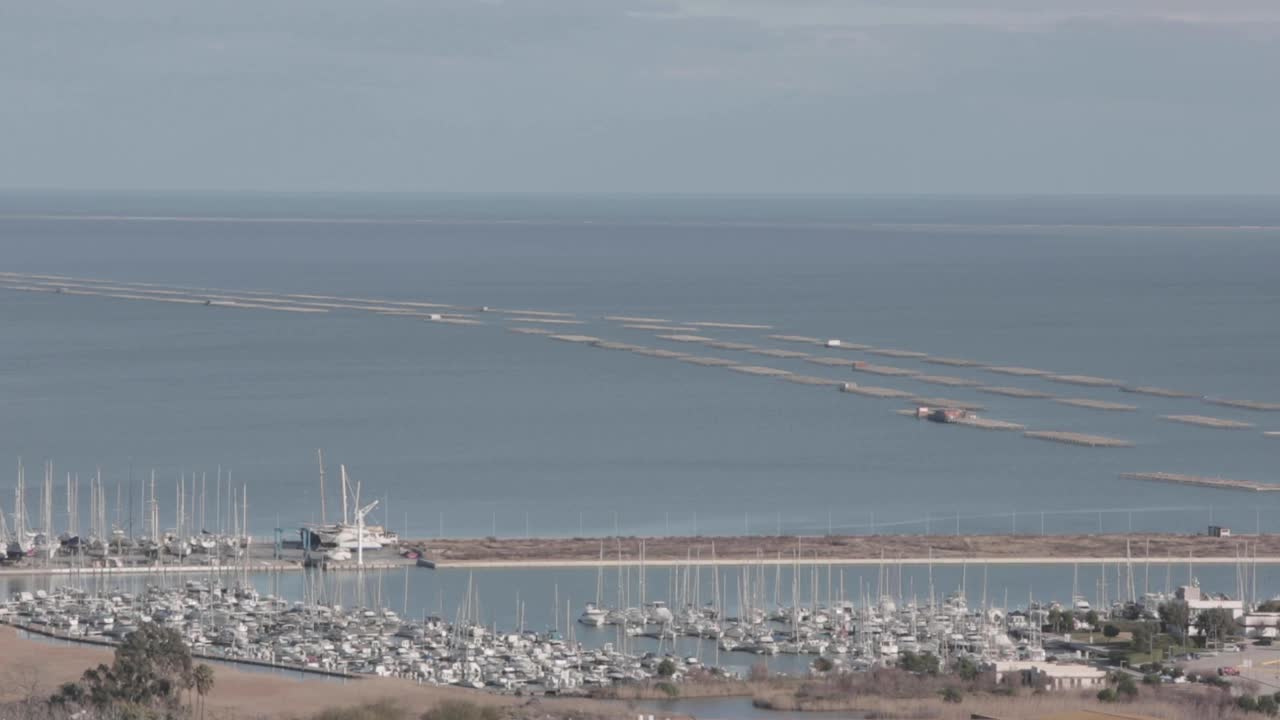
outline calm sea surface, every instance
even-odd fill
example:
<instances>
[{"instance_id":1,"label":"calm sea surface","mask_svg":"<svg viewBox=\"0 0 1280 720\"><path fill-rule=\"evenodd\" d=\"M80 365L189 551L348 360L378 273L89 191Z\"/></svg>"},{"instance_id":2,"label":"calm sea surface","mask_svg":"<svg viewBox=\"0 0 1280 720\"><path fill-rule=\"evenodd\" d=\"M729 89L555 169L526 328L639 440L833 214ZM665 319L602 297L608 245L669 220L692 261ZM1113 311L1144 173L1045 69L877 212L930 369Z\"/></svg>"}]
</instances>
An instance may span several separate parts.
<instances>
[{"instance_id":1,"label":"calm sea surface","mask_svg":"<svg viewBox=\"0 0 1280 720\"><path fill-rule=\"evenodd\" d=\"M168 523L179 472L206 471L211 494L218 464L249 485L251 527L257 535L318 518L315 449L324 448L333 478L341 461L370 495L387 498L386 522L409 535L490 535L693 532L871 532L976 531L1201 530L1211 523L1280 532L1280 497L1119 480L1120 471L1166 471L1273 481L1280 453L1280 415L848 353L848 357L1054 393L1138 404L1139 412L1113 413L874 376L725 350L699 353L981 403L986 415L1041 429L1097 433L1134 441L1131 449L1088 449L906 419L892 414L903 404L677 362L511 334L497 314L480 327L454 327L348 311L306 315L0 291L0 458L25 459L31 485L44 458L83 481L101 465L113 517L118 482L122 524L138 517L139 481L156 468ZM775 330L706 330L716 337L778 348L765 332L802 334L1062 372L1088 374L1224 397L1280 402L1280 200L1250 198L880 199L37 195L0 194L0 269L138 281L419 300L575 313L589 322L573 332L685 351L691 350L600 319L608 314L774 325ZM1158 420L1165 413L1193 413L1255 422L1251 430L1214 430ZM12 513L15 471L0 478L0 507Z\"/></svg>"}]
</instances>

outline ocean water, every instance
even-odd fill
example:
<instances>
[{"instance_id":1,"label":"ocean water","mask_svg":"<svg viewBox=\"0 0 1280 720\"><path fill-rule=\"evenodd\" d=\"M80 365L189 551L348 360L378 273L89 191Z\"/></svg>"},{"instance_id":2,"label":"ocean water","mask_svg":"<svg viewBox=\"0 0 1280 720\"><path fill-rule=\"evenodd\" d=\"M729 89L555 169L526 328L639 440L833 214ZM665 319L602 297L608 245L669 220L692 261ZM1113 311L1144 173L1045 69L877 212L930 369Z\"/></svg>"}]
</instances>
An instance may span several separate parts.
<instances>
[{"instance_id":1,"label":"ocean water","mask_svg":"<svg viewBox=\"0 0 1280 720\"><path fill-rule=\"evenodd\" d=\"M798 361L698 348L699 354L984 403L985 415L1041 429L1087 432L1131 439L1136 448L1091 450L894 416L903 404L677 362L511 334L497 314L478 327L453 327L347 311L307 315L0 291L0 458L25 459L31 486L45 458L82 479L102 467L111 515L139 523L140 483L155 468L167 524L179 472L207 472L210 496L219 464L249 486L251 528L257 535L319 518L315 448L324 448L332 479L343 462L368 496L385 497L385 522L411 535L801 532L1053 532L1137 529L1201 531L1212 522L1247 531L1280 531L1276 496L1120 480L1121 471L1164 471L1276 481L1279 415L851 353L848 357L1052 392L1138 404L1138 413L1112 413L836 370ZM709 329L702 334L779 348L766 332L794 333L1122 380L1232 398L1280 402L1280 199L1256 198L690 198L393 196L109 195L12 193L0 195L0 269L136 281L421 300L574 313L588 322L573 332L679 350L692 350L599 319L606 313L773 325L770 331ZM1254 422L1251 430L1216 430L1161 421L1164 413L1194 413ZM14 471L0 475L0 507L11 513Z\"/></svg>"}]
</instances>

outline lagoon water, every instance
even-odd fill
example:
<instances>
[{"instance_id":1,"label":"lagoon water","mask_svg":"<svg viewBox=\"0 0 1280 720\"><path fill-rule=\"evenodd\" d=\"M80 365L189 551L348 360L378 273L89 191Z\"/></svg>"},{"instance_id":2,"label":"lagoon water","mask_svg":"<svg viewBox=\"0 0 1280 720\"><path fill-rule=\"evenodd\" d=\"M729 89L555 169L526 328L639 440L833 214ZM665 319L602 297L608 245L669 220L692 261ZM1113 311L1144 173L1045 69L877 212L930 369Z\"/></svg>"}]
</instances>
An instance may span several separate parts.
<instances>
[{"instance_id":1,"label":"lagoon water","mask_svg":"<svg viewBox=\"0 0 1280 720\"><path fill-rule=\"evenodd\" d=\"M141 478L156 468L167 524L179 472L207 471L209 488L219 463L249 486L251 529L260 535L318 518L315 448L363 482L364 493L387 498L386 523L410 535L804 532L1069 531L1144 529L1202 531L1210 523L1280 532L1280 497L1120 480L1121 471L1165 471L1274 481L1280 442L1260 432L1280 429L1280 415L849 353L850 358L1141 406L1137 413L1114 413L942 387L727 351L700 353L983 403L986 415L1039 429L1089 432L1133 440L1130 449L1090 449L910 420L892 414L903 404L677 362L511 334L497 314L478 327L453 327L347 311L305 315L0 291L0 457L86 476L102 466L113 516L118 482L121 523L140 522ZM1230 398L1280 402L1280 200L1262 198L684 198L391 196L114 195L0 194L0 270L55 273L120 280L421 300L574 313L589 322L574 330L622 341L689 350L600 319L610 314L773 325L773 331L709 329L702 334L776 348L765 332L795 333L1141 383ZM1161 422L1165 413L1194 413L1256 422L1255 430L1226 431ZM13 472L0 479L0 507L12 513Z\"/></svg>"}]
</instances>

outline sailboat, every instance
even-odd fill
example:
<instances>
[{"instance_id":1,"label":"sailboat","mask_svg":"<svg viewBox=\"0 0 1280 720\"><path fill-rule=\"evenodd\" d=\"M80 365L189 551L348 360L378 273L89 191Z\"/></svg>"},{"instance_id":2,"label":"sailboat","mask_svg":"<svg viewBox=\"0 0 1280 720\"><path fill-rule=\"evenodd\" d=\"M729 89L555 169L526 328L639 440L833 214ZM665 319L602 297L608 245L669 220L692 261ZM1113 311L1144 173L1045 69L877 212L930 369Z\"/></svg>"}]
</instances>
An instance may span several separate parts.
<instances>
[{"instance_id":1,"label":"sailboat","mask_svg":"<svg viewBox=\"0 0 1280 720\"><path fill-rule=\"evenodd\" d=\"M6 548L7 555L11 558L21 558L28 557L34 554L35 547L34 540L36 535L28 530L25 508L25 474L21 460L18 462L18 482L15 492L15 504L13 514L14 526Z\"/></svg>"},{"instance_id":2,"label":"sailboat","mask_svg":"<svg viewBox=\"0 0 1280 720\"><path fill-rule=\"evenodd\" d=\"M344 549L353 551L364 550L376 550L388 545L395 545L400 540L396 534L387 530L383 526L367 524L364 519L379 505L378 499L362 507L360 505L360 482L354 483L354 492L344 464L340 468L343 518L341 522L330 524L321 519L323 523L307 526L317 543L322 547ZM355 510L351 511L349 505L349 498L354 500ZM322 464L321 468L322 488L324 475Z\"/></svg>"}]
</instances>

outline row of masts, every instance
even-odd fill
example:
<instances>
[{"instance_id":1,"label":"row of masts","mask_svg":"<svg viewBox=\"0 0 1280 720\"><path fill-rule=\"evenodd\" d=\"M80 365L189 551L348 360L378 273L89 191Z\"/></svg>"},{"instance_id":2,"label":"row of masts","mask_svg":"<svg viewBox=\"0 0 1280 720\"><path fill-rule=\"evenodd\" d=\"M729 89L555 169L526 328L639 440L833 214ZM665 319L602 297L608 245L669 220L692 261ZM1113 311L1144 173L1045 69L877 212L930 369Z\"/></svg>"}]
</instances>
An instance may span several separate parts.
<instances>
[{"instance_id":1,"label":"row of masts","mask_svg":"<svg viewBox=\"0 0 1280 720\"><path fill-rule=\"evenodd\" d=\"M83 528L82 482L79 473L66 472L63 492L56 491L53 461L46 461L40 491L38 517L33 521L27 507L26 467L19 458L11 525L0 507L0 538L10 558L31 557L50 557L60 550L90 548L104 556L143 544L150 544L153 550L174 539L185 541L201 536L248 539L248 501L247 484L234 485L230 471L217 470L214 486L213 526L208 524L209 517L207 473L181 471L174 485L174 525L167 529L162 526L156 472L152 469L149 483L143 483L140 504L135 507L132 471L128 482L117 480L114 485L114 519L107 486L99 467L88 479L88 524ZM62 532L56 532L55 497L60 494L64 498ZM134 534L135 509L140 510L144 520L140 535ZM126 517L126 489L128 497Z\"/></svg>"}]
</instances>

